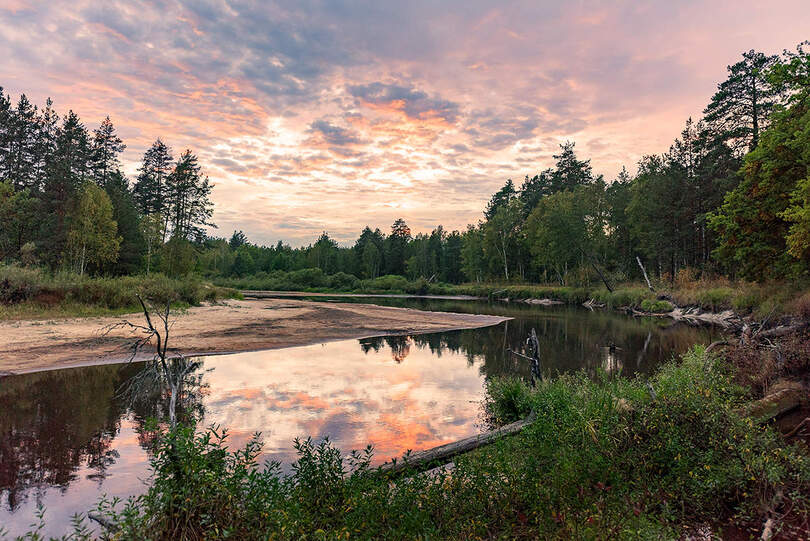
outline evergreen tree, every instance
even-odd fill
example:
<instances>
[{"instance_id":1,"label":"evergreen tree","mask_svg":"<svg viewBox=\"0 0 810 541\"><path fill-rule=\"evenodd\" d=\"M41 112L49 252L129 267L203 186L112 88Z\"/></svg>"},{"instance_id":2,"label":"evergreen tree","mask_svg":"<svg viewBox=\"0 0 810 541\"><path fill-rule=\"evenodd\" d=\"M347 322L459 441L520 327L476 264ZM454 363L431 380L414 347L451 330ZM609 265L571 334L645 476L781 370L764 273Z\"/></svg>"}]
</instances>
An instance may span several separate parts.
<instances>
[{"instance_id":1,"label":"evergreen tree","mask_svg":"<svg viewBox=\"0 0 810 541\"><path fill-rule=\"evenodd\" d=\"M70 111L64 119L56 138L53 160L49 165L41 197L42 217L39 237L44 261L53 268L60 264L67 240L67 217L80 186L88 177L89 141L86 129L74 112Z\"/></svg>"},{"instance_id":2,"label":"evergreen tree","mask_svg":"<svg viewBox=\"0 0 810 541\"><path fill-rule=\"evenodd\" d=\"M0 261L19 257L23 246L31 241L35 230L37 203L36 199L31 196L28 189L15 190L11 181L0 181Z\"/></svg>"},{"instance_id":3,"label":"evergreen tree","mask_svg":"<svg viewBox=\"0 0 810 541\"><path fill-rule=\"evenodd\" d=\"M386 245L385 258L388 274L395 274L404 275L406 270L405 265L407 254L408 244L412 239L410 229L401 217L392 224L391 233L386 240Z\"/></svg>"},{"instance_id":4,"label":"evergreen tree","mask_svg":"<svg viewBox=\"0 0 810 541\"><path fill-rule=\"evenodd\" d=\"M810 97L806 96L785 111L777 114L770 128L763 133L760 143L745 159L740 185L726 195L724 204L710 219L710 224L719 234L719 246L714 252L718 258L733 268L737 268L743 277L756 280L783 277L791 273L794 261L789 255L806 258L805 215L805 180L810 173Z\"/></svg>"},{"instance_id":5,"label":"evergreen tree","mask_svg":"<svg viewBox=\"0 0 810 541\"><path fill-rule=\"evenodd\" d=\"M164 232L168 224L169 214L167 210L167 190L166 181L173 168L173 159L170 148L158 138L145 153L134 188L134 200L141 214L158 214L164 218Z\"/></svg>"},{"instance_id":6,"label":"evergreen tree","mask_svg":"<svg viewBox=\"0 0 810 541\"><path fill-rule=\"evenodd\" d=\"M718 138L729 145L739 153L743 153L746 149L751 150L757 146L761 130L767 126L769 115L778 100L777 90L770 82L767 76L770 70L778 60L778 56L769 56L750 50L742 55L744 59L728 67L728 78L718 85L717 91L704 111L705 119Z\"/></svg>"},{"instance_id":7,"label":"evergreen tree","mask_svg":"<svg viewBox=\"0 0 810 541\"><path fill-rule=\"evenodd\" d=\"M240 247L248 242L245 234L242 230L234 231L229 242L230 249L235 251Z\"/></svg>"},{"instance_id":8,"label":"evergreen tree","mask_svg":"<svg viewBox=\"0 0 810 541\"><path fill-rule=\"evenodd\" d=\"M134 203L129 183L120 171L115 171L110 175L105 183L104 189L111 201L113 210L113 219L117 224L117 233L121 240L118 258L114 265L107 265L108 269L115 274L121 274L125 275L138 273L143 262L143 254L145 247L145 243L138 213Z\"/></svg>"},{"instance_id":9,"label":"evergreen tree","mask_svg":"<svg viewBox=\"0 0 810 541\"><path fill-rule=\"evenodd\" d=\"M484 213L487 220L490 220L497 212L500 208L507 205L517 194L513 181L509 178L502 188L495 193L491 198Z\"/></svg>"},{"instance_id":10,"label":"evergreen tree","mask_svg":"<svg viewBox=\"0 0 810 541\"><path fill-rule=\"evenodd\" d=\"M202 175L201 169L196 156L190 150L186 150L176 164L174 169L166 180L166 191L167 197L165 206L167 210L172 231L172 236L192 241L200 242L205 236L203 227L214 225L209 221L213 213L212 203L209 199L212 187L207 177Z\"/></svg>"},{"instance_id":11,"label":"evergreen tree","mask_svg":"<svg viewBox=\"0 0 810 541\"><path fill-rule=\"evenodd\" d=\"M92 176L97 185L105 187L111 176L119 170L120 166L119 156L126 148L126 146L116 133L112 121L108 115L93 133L90 154L90 167Z\"/></svg>"},{"instance_id":12,"label":"evergreen tree","mask_svg":"<svg viewBox=\"0 0 810 541\"><path fill-rule=\"evenodd\" d=\"M40 180L36 175L37 171L38 129L38 114L36 106L32 105L25 94L21 94L15 109L8 109L4 115L7 123L3 131L6 132L4 145L0 151L0 177L11 181L15 188L19 190L27 188L34 192L38 191Z\"/></svg>"},{"instance_id":13,"label":"evergreen tree","mask_svg":"<svg viewBox=\"0 0 810 541\"><path fill-rule=\"evenodd\" d=\"M571 190L579 186L587 184L593 181L593 175L590 160L581 161L577 159L574 149L576 143L572 142L566 142L560 146L561 152L553 156L555 160L555 167L551 172L549 181L551 194L564 190Z\"/></svg>"}]
</instances>

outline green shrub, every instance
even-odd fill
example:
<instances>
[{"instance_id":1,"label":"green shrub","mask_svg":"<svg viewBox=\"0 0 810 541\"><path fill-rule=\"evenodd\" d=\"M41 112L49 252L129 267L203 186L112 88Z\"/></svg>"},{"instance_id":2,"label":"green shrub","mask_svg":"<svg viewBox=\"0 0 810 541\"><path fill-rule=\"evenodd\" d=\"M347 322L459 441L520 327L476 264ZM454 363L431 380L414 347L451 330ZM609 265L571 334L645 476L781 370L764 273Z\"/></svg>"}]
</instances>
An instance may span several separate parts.
<instances>
[{"instance_id":1,"label":"green shrub","mask_svg":"<svg viewBox=\"0 0 810 541\"><path fill-rule=\"evenodd\" d=\"M665 300L660 300L644 299L641 303L641 310L652 313L666 313L671 311L675 308L671 303Z\"/></svg>"},{"instance_id":2,"label":"green shrub","mask_svg":"<svg viewBox=\"0 0 810 541\"><path fill-rule=\"evenodd\" d=\"M362 281L361 290L366 293L383 292L404 293L405 289L408 285L408 281L405 277L397 275L385 275L374 279Z\"/></svg>"},{"instance_id":3,"label":"green shrub","mask_svg":"<svg viewBox=\"0 0 810 541\"><path fill-rule=\"evenodd\" d=\"M341 272L328 276L328 287L335 290L342 291L352 291L358 287L360 281L356 276L342 272Z\"/></svg>"},{"instance_id":4,"label":"green shrub","mask_svg":"<svg viewBox=\"0 0 810 541\"><path fill-rule=\"evenodd\" d=\"M483 404L485 419L490 426L501 426L525 418L532 410L531 391L525 382L519 377L504 377L502 378L494 378L487 380L485 399Z\"/></svg>"}]
</instances>

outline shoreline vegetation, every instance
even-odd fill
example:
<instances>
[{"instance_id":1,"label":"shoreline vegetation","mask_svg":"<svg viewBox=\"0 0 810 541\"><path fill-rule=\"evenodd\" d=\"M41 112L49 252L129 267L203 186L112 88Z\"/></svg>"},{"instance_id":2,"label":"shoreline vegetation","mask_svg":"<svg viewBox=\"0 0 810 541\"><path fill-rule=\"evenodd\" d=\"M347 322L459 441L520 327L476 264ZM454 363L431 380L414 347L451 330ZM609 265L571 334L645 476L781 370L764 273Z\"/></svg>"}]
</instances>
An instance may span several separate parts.
<instances>
[{"instance_id":1,"label":"shoreline vegetation","mask_svg":"<svg viewBox=\"0 0 810 541\"><path fill-rule=\"evenodd\" d=\"M400 276L385 276L371 280L346 281L345 277L325 275L317 269L289 272L282 271L240 279L216 279L215 284L236 289L249 296L258 296L263 292L298 293L372 295L467 296L478 299L525 302L529 304L546 304L550 301L567 304L623 310L640 315L667 314L677 307L715 313L731 311L736 317L758 319L810 315L810 285L799 281L765 282L733 282L724 278L702 280L686 275L671 283L654 282L655 291L651 291L643 282L616 284L610 292L601 283L578 287L534 284L494 283L472 283L462 284L430 283L424 280L408 280Z\"/></svg>"}]
</instances>

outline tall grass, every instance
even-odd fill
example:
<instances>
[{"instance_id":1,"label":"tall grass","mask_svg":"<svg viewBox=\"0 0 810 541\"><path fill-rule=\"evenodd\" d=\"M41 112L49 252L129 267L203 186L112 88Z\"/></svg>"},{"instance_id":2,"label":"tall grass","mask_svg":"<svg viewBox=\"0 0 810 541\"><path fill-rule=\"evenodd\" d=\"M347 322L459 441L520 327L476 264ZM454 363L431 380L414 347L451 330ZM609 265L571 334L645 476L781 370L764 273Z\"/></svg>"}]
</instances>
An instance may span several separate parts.
<instances>
[{"instance_id":1,"label":"tall grass","mask_svg":"<svg viewBox=\"0 0 810 541\"><path fill-rule=\"evenodd\" d=\"M50 274L41 269L12 266L0 266L0 318L17 315L86 315L129 310L138 308L137 294L160 303L170 301L179 305L197 305L204 301L210 301L239 296L235 290L215 286L195 277L172 279L160 274L106 278L95 278L68 273Z\"/></svg>"}]
</instances>

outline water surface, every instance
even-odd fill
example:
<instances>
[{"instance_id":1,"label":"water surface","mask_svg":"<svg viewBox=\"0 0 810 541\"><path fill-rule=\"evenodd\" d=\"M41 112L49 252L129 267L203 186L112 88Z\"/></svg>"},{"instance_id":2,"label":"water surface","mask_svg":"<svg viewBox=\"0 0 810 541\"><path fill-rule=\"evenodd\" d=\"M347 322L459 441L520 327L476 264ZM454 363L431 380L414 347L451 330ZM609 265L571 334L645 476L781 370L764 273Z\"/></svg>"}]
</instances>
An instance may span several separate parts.
<instances>
[{"instance_id":1,"label":"water surface","mask_svg":"<svg viewBox=\"0 0 810 541\"><path fill-rule=\"evenodd\" d=\"M610 312L592 312L572 306L536 307L518 304L489 304L480 302L374 298L373 303L436 310L503 315L515 318L493 327L462 331L339 341L301 347L202 358L181 394L182 417L229 428L232 445L243 445L256 431L261 432L265 458L280 461L287 470L294 459L293 438L311 436L317 440L327 437L345 452L374 444L377 463L411 450L425 449L473 434L480 430L480 404L486 378L513 373L528 378L528 363L506 352L507 348L520 350L531 327L536 329L540 340L542 368L546 374L584 370L592 374L601 369L612 374L646 373L696 342L710 342L718 332L710 328L696 328L657 318L638 319ZM24 532L39 504L46 506L47 534L62 534L72 513L90 510L102 494L123 497L143 491L151 438L146 419L165 415L168 401L165 391L156 387L134 397L124 391L145 365L134 363L69 369L0 378L0 522L12 535Z\"/></svg>"}]
</instances>

